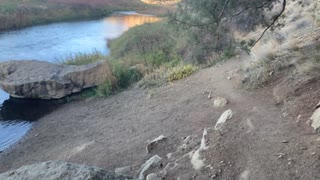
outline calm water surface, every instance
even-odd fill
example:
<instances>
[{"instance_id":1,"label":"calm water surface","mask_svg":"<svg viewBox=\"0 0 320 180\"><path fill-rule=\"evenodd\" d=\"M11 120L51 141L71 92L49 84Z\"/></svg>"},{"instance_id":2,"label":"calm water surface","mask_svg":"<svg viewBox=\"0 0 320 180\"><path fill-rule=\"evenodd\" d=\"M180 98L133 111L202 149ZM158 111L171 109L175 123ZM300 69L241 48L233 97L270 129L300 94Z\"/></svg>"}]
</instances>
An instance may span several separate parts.
<instances>
[{"instance_id":1,"label":"calm water surface","mask_svg":"<svg viewBox=\"0 0 320 180\"><path fill-rule=\"evenodd\" d=\"M143 15L132 12L121 12L100 20L59 23L31 27L20 30L5 32L0 34L0 62L11 60L40 60L52 62L59 62L65 57L80 52L85 53L89 53L96 50L106 54L110 53L106 45L108 40L117 37L130 28L135 26L158 21L158 17ZM32 123L41 117L57 108L57 105L53 103L40 101L30 101L28 102L10 99L8 94L0 90L0 101L1 105L0 114L0 152L16 142L23 137L32 126Z\"/></svg>"}]
</instances>

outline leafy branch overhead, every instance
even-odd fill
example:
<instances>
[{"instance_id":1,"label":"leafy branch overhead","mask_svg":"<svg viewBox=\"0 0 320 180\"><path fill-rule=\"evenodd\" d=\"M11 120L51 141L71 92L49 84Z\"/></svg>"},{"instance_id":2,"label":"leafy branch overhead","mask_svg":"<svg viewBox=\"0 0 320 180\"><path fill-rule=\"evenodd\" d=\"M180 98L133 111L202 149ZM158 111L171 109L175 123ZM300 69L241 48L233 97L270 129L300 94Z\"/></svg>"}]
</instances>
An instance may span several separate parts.
<instances>
[{"instance_id":1,"label":"leafy branch overhead","mask_svg":"<svg viewBox=\"0 0 320 180\"><path fill-rule=\"evenodd\" d=\"M267 30L274 26L285 10L287 1L285 0L227 0L223 1L219 0L185 0L180 3L176 12L170 16L171 21L185 28L196 29L201 30L203 34L210 33L216 40L220 40L224 35L224 41L226 35L233 28L243 31L248 31L253 30L257 25L261 25L266 28L261 35L253 44L254 45L260 40ZM274 8L279 6L281 8Z\"/></svg>"}]
</instances>

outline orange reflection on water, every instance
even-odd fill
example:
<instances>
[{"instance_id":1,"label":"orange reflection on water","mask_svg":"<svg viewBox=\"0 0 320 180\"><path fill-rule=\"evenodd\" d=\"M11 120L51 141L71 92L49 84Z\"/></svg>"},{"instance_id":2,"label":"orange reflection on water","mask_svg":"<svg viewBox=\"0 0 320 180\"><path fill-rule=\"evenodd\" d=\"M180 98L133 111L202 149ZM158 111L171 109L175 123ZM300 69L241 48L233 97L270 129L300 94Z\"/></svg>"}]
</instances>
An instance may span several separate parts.
<instances>
[{"instance_id":1,"label":"orange reflection on water","mask_svg":"<svg viewBox=\"0 0 320 180\"><path fill-rule=\"evenodd\" d=\"M108 23L113 23L122 24L128 28L130 28L141 25L147 23L152 23L156 22L160 20L160 18L154 16L150 16L138 14L130 14L126 15L114 15L107 18L104 20Z\"/></svg>"}]
</instances>

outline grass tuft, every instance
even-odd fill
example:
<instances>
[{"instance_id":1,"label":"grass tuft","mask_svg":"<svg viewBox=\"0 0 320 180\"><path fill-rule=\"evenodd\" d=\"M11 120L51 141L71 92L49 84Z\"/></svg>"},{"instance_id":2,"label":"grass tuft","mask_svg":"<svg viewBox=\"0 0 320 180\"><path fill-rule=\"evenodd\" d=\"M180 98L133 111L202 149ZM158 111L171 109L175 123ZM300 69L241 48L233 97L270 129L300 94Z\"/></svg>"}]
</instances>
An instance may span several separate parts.
<instances>
[{"instance_id":1,"label":"grass tuft","mask_svg":"<svg viewBox=\"0 0 320 180\"><path fill-rule=\"evenodd\" d=\"M108 59L107 58L107 56L96 50L91 53L79 53L71 55L68 55L62 62L63 64L68 65L75 65L79 66L96 62L100 60Z\"/></svg>"}]
</instances>

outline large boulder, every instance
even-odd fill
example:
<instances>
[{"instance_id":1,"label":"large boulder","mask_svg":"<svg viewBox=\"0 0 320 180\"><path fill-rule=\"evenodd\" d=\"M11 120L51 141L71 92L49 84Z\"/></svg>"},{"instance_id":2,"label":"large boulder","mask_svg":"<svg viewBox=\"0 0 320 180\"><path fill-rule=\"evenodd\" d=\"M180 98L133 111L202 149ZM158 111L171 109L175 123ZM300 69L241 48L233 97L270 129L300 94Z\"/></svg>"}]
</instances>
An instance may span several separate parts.
<instances>
[{"instance_id":1,"label":"large boulder","mask_svg":"<svg viewBox=\"0 0 320 180\"><path fill-rule=\"evenodd\" d=\"M90 64L81 66L67 65L55 64L43 61L31 60L24 60L22 61L11 61L0 63L0 88L14 97L21 98L29 98L52 99L58 99L64 97L73 93L80 92L82 89L96 86L105 81L110 73L109 64L105 61L100 61Z\"/></svg>"},{"instance_id":2,"label":"large boulder","mask_svg":"<svg viewBox=\"0 0 320 180\"><path fill-rule=\"evenodd\" d=\"M45 162L37 164L24 166L16 170L13 170L0 174L0 179L3 180L63 180L119 180L123 180L132 179L132 178L114 174L115 173L104 170L96 167L92 167L84 165L81 165L63 162L58 162L48 161L50 162Z\"/></svg>"}]
</instances>

